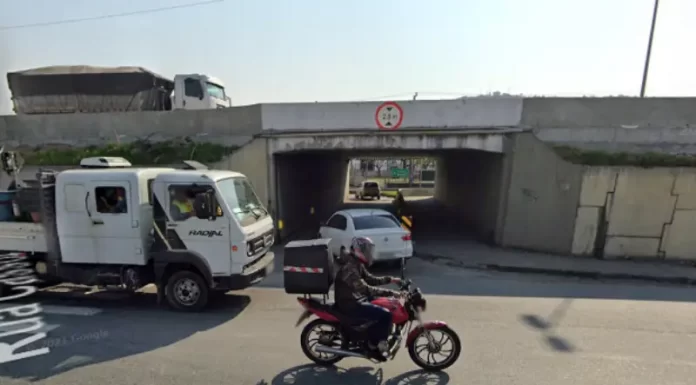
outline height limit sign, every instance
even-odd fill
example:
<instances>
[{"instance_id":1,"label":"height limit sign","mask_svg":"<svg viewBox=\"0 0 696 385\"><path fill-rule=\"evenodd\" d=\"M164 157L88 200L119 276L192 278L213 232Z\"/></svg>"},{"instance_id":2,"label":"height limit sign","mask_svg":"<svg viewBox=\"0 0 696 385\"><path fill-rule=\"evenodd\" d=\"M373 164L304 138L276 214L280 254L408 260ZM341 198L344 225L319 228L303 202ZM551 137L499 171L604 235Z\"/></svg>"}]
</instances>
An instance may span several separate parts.
<instances>
[{"instance_id":1,"label":"height limit sign","mask_svg":"<svg viewBox=\"0 0 696 385\"><path fill-rule=\"evenodd\" d=\"M395 130L399 128L403 121L403 110L401 106L394 102L386 102L379 105L375 113L375 120L377 125L380 130Z\"/></svg>"}]
</instances>

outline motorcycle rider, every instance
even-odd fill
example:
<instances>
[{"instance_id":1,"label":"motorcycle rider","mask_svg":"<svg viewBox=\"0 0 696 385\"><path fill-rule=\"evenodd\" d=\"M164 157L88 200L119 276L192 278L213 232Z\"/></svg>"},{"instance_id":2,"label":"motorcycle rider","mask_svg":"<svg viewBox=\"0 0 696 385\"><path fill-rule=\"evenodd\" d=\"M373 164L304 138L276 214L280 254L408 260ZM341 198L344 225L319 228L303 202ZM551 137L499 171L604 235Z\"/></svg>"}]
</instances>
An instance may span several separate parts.
<instances>
[{"instance_id":1,"label":"motorcycle rider","mask_svg":"<svg viewBox=\"0 0 696 385\"><path fill-rule=\"evenodd\" d=\"M369 273L366 267L372 264L375 251L375 245L372 240L366 237L354 237L351 242L350 251L342 253L341 260L342 265L337 272L334 286L336 306L343 313L355 318L371 320L375 322L367 328L369 353L376 354L383 358L388 349L388 344L387 340L392 326L392 317L390 311L364 300L368 297L392 297L401 298L402 294L397 291L377 287L375 286L393 283L399 285L401 280L395 277L376 277Z\"/></svg>"}]
</instances>

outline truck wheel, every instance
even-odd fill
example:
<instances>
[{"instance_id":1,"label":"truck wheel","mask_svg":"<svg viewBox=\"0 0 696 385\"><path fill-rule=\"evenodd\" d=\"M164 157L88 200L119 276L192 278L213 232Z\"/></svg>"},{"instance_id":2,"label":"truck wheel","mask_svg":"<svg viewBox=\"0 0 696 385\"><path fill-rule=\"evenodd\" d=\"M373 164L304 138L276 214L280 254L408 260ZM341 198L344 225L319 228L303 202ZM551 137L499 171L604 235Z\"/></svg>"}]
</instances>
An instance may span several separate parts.
<instances>
[{"instance_id":1,"label":"truck wheel","mask_svg":"<svg viewBox=\"0 0 696 385\"><path fill-rule=\"evenodd\" d=\"M209 289L207 284L199 274L186 270L175 272L168 280L166 287L166 295L168 304L173 308L180 311L194 312L199 311L205 307L208 301L209 293Z\"/></svg>"}]
</instances>

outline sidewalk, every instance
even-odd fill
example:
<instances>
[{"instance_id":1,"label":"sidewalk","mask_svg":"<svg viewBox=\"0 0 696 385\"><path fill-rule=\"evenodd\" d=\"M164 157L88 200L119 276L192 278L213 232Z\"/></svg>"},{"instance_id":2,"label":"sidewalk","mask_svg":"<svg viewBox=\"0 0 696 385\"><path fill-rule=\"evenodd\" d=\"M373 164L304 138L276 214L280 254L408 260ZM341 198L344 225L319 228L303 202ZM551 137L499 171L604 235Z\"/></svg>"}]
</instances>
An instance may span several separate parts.
<instances>
[{"instance_id":1,"label":"sidewalk","mask_svg":"<svg viewBox=\"0 0 696 385\"><path fill-rule=\"evenodd\" d=\"M561 256L522 251L495 248L468 240L422 240L415 239L416 257L454 267L524 273L540 274L599 279L635 280L684 285L696 285L696 267L686 264L671 262L624 260L601 260L592 258Z\"/></svg>"}]
</instances>

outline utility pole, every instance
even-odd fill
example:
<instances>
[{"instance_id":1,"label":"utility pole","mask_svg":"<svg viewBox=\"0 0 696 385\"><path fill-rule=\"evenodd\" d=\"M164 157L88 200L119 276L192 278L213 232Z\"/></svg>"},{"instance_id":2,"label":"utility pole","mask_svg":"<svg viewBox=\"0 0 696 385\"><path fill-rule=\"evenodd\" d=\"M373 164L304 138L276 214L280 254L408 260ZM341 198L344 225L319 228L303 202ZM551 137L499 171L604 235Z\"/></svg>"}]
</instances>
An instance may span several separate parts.
<instances>
[{"instance_id":1,"label":"utility pole","mask_svg":"<svg viewBox=\"0 0 696 385\"><path fill-rule=\"evenodd\" d=\"M641 88L640 97L643 98L645 97L645 92L648 75L651 56L652 47L655 27L657 15L658 10L659 0L655 0L649 39L646 56L643 73Z\"/></svg>"}]
</instances>

